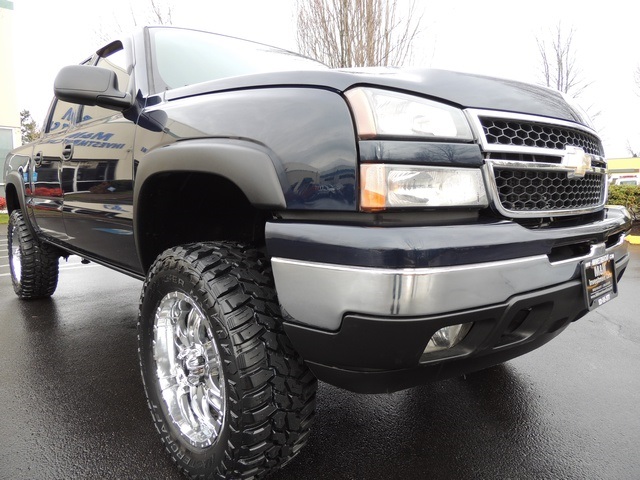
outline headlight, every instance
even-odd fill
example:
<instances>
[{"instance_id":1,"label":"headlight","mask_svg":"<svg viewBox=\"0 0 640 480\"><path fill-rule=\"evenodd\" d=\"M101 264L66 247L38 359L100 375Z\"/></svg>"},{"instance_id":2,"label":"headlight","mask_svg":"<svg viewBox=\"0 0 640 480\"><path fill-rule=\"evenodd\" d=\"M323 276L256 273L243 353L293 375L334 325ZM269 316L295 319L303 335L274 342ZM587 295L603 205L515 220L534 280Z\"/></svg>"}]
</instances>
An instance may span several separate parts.
<instances>
[{"instance_id":1,"label":"headlight","mask_svg":"<svg viewBox=\"0 0 640 480\"><path fill-rule=\"evenodd\" d=\"M368 139L378 136L424 137L469 141L473 139L469 125L461 110L451 106L414 96L375 88L358 87L348 91L345 94L351 106L356 122L359 138Z\"/></svg>"},{"instance_id":2,"label":"headlight","mask_svg":"<svg viewBox=\"0 0 640 480\"><path fill-rule=\"evenodd\" d=\"M487 207L488 201L480 169L403 165L373 164L364 164L360 166L361 198L361 209L368 211L377 211L389 208L416 207Z\"/></svg>"}]
</instances>

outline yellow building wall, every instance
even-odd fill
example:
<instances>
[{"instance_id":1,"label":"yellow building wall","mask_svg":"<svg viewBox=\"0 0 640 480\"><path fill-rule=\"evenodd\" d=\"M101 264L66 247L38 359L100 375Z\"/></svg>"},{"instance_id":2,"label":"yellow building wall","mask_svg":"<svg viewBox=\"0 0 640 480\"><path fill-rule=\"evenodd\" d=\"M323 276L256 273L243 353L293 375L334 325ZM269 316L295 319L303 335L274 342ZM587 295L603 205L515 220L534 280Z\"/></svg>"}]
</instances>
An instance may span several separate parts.
<instances>
[{"instance_id":1,"label":"yellow building wall","mask_svg":"<svg viewBox=\"0 0 640 480\"><path fill-rule=\"evenodd\" d=\"M0 126L11 127L20 127L19 111L16 98L16 89L14 69L13 46L13 28L12 24L13 8L13 2L5 0L0 0L0 70L3 74L0 74Z\"/></svg>"},{"instance_id":2,"label":"yellow building wall","mask_svg":"<svg viewBox=\"0 0 640 480\"><path fill-rule=\"evenodd\" d=\"M640 173L640 158L635 157L633 158L607 159L609 173L617 173L615 172L624 173Z\"/></svg>"},{"instance_id":3,"label":"yellow building wall","mask_svg":"<svg viewBox=\"0 0 640 480\"><path fill-rule=\"evenodd\" d=\"M21 141L19 109L17 105L13 50L13 2L6 0L0 0L0 168L3 164L5 156L11 148L20 145ZM2 178L0 178L0 197L2 193Z\"/></svg>"}]
</instances>

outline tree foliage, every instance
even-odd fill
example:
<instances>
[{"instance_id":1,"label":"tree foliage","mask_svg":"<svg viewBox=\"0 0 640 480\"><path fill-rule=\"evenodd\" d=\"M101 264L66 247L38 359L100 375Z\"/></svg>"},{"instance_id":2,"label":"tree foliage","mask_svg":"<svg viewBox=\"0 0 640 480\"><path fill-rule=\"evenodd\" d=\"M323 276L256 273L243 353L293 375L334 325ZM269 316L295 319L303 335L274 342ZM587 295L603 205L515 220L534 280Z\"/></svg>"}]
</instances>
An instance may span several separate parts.
<instances>
[{"instance_id":1,"label":"tree foliage","mask_svg":"<svg viewBox=\"0 0 640 480\"><path fill-rule=\"evenodd\" d=\"M421 17L417 12L415 0L406 3L406 9L401 13L398 9L398 0L297 0L297 42L300 53L318 60L334 68L399 65L404 64L412 55L413 41L420 32L419 28Z\"/></svg>"},{"instance_id":2,"label":"tree foliage","mask_svg":"<svg viewBox=\"0 0 640 480\"><path fill-rule=\"evenodd\" d=\"M146 25L173 25L173 7L170 0L148 0L144 3L136 2L129 2L129 9L130 15L114 15L113 19L103 18L95 33L99 40L104 43L111 40L119 34L131 31L138 27Z\"/></svg>"},{"instance_id":3,"label":"tree foliage","mask_svg":"<svg viewBox=\"0 0 640 480\"><path fill-rule=\"evenodd\" d=\"M640 186L628 185L611 185L609 188L609 194L607 203L613 205L621 205L626 207L631 214L634 221L640 221Z\"/></svg>"},{"instance_id":4,"label":"tree foliage","mask_svg":"<svg viewBox=\"0 0 640 480\"><path fill-rule=\"evenodd\" d=\"M577 64L577 54L573 43L575 30L571 26L568 33L559 22L553 30L549 31L549 38L536 37L540 58L540 63L544 86L545 85L576 97L588 87L589 83L585 81Z\"/></svg>"},{"instance_id":5,"label":"tree foliage","mask_svg":"<svg viewBox=\"0 0 640 480\"><path fill-rule=\"evenodd\" d=\"M21 134L22 143L24 144L29 143L36 140L40 137L41 131L38 127L36 121L32 117L29 111L25 109L20 112Z\"/></svg>"},{"instance_id":6,"label":"tree foliage","mask_svg":"<svg viewBox=\"0 0 640 480\"><path fill-rule=\"evenodd\" d=\"M627 139L626 148L628 153L632 158L639 157L640 157L640 150L637 149L633 147L629 141Z\"/></svg>"}]
</instances>

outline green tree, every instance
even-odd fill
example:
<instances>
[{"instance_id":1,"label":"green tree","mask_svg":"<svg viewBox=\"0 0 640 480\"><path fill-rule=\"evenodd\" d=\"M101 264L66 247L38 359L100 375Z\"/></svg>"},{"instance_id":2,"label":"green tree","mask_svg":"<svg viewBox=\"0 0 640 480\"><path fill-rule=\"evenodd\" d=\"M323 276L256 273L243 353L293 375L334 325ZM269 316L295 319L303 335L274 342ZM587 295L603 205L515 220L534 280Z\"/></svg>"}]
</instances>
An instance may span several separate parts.
<instances>
[{"instance_id":1,"label":"green tree","mask_svg":"<svg viewBox=\"0 0 640 480\"><path fill-rule=\"evenodd\" d=\"M25 109L20 112L21 132L21 138L23 144L29 143L36 140L40 137L41 131L38 127L36 121L32 117L29 111Z\"/></svg>"},{"instance_id":2,"label":"green tree","mask_svg":"<svg viewBox=\"0 0 640 480\"><path fill-rule=\"evenodd\" d=\"M621 205L626 207L629 211L634 221L640 221L640 186L630 185L611 185L609 188L609 194L607 203L613 205Z\"/></svg>"}]
</instances>

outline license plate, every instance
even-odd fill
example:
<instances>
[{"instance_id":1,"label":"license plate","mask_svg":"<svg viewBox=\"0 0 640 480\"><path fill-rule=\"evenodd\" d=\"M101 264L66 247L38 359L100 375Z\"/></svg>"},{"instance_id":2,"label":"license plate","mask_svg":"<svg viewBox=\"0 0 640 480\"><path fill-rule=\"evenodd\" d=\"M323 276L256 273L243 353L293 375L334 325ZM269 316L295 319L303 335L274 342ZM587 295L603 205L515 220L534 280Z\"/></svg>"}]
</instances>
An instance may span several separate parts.
<instances>
[{"instance_id":1,"label":"license plate","mask_svg":"<svg viewBox=\"0 0 640 480\"><path fill-rule=\"evenodd\" d=\"M582 273L585 296L589 310L592 310L610 301L618 295L618 291L615 273L615 265L614 254L608 254L603 256L586 261L583 264Z\"/></svg>"}]
</instances>

